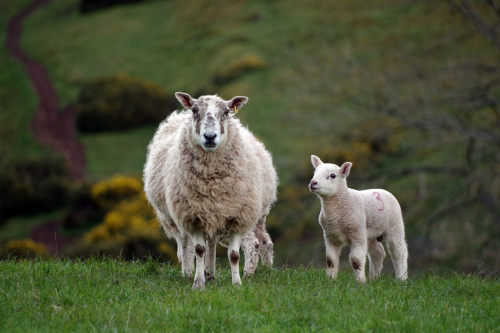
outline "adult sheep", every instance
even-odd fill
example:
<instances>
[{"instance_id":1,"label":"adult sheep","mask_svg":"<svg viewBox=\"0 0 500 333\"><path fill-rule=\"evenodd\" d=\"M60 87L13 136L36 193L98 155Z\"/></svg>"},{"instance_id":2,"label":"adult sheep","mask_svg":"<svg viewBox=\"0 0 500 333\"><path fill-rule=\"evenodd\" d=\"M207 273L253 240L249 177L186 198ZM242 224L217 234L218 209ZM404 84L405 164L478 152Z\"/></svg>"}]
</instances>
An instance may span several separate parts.
<instances>
[{"instance_id":1,"label":"adult sheep","mask_svg":"<svg viewBox=\"0 0 500 333\"><path fill-rule=\"evenodd\" d=\"M205 284L205 270L208 278L215 278L215 249L217 241L228 239L228 256L230 263L233 284L241 284L239 269L239 251L242 238L253 231L264 243L271 238L262 227L272 205L276 200L277 175L272 163L272 159L262 143L257 140L247 128L243 127L234 114L248 101L248 97L238 96L226 101L216 95L204 96L195 99L186 93L177 92L175 96L186 110L171 114L159 127L148 148L148 156L144 172L145 192L168 236L176 238L178 245L178 256L182 258L183 274L189 275L189 264L192 253L190 242L194 248L196 263L193 289L203 288Z\"/></svg>"}]
</instances>

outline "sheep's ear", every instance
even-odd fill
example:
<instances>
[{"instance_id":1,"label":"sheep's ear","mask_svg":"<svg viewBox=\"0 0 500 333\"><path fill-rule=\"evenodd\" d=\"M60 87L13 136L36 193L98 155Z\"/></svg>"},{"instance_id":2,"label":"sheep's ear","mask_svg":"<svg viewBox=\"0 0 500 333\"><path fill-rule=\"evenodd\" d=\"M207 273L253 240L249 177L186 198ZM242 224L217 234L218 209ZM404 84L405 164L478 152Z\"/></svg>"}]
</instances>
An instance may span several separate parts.
<instances>
[{"instance_id":1,"label":"sheep's ear","mask_svg":"<svg viewBox=\"0 0 500 333\"><path fill-rule=\"evenodd\" d=\"M234 97L230 100L226 102L230 112L235 113L239 111L239 109L243 107L248 101L248 97L244 96L238 96Z\"/></svg>"},{"instance_id":2,"label":"sheep's ear","mask_svg":"<svg viewBox=\"0 0 500 333\"><path fill-rule=\"evenodd\" d=\"M185 108L190 109L193 105L195 101L189 94L182 92L177 92L176 91L175 96L177 99Z\"/></svg>"},{"instance_id":3,"label":"sheep's ear","mask_svg":"<svg viewBox=\"0 0 500 333\"><path fill-rule=\"evenodd\" d=\"M346 178L349 174L352 166L352 163L350 162L344 162L340 168L342 177Z\"/></svg>"},{"instance_id":4,"label":"sheep's ear","mask_svg":"<svg viewBox=\"0 0 500 333\"><path fill-rule=\"evenodd\" d=\"M311 162L314 168L317 168L319 165L323 164L323 163L319 157L315 155L311 155Z\"/></svg>"}]
</instances>

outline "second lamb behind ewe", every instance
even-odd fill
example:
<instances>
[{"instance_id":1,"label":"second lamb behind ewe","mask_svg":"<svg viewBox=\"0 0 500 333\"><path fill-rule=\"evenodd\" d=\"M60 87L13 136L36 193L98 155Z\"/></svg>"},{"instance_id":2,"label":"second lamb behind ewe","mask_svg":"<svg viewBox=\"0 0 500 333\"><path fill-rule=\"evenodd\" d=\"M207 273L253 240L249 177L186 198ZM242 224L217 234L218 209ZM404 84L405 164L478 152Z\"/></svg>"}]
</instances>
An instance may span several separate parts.
<instances>
[{"instance_id":1,"label":"second lamb behind ewe","mask_svg":"<svg viewBox=\"0 0 500 333\"><path fill-rule=\"evenodd\" d=\"M319 157L312 155L311 162L315 169L314 175L309 185L309 190L321 199L321 211L319 215L319 223L323 229L326 249L327 276L333 279L337 277L341 247L346 244L351 244L351 250L349 258L357 281L366 282L365 271L366 256L369 256L369 278L373 279L381 273L385 252L381 241L386 238L386 243L393 262L396 278L403 280L407 279L407 264L408 254L401 208L396 198L390 192L380 189L372 189L360 191L348 188L346 180L353 163L346 162L340 166L322 162Z\"/></svg>"}]
</instances>

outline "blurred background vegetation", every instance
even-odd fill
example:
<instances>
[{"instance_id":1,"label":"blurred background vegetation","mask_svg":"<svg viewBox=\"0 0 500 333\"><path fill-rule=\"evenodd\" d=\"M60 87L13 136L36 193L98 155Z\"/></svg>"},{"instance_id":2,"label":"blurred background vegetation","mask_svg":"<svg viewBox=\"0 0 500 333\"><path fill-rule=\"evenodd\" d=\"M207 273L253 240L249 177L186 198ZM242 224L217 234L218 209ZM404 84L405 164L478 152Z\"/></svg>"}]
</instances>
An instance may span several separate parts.
<instances>
[{"instance_id":1,"label":"blurred background vegetation","mask_svg":"<svg viewBox=\"0 0 500 333\"><path fill-rule=\"evenodd\" d=\"M227 100L236 95L250 96L249 102L238 116L271 150L280 179L279 200L268 218L268 227L275 242L277 264L323 264L324 248L321 229L317 222L320 202L306 189L313 172L309 159L311 153L338 164L349 159L354 165L348 184L356 189L383 187L398 196L405 216L411 271L446 267L460 271L498 274L500 267L500 61L500 2L492 0L479 1L381 0L365 2L350 0L335 1L147 0L141 1L95 0L53 0L26 17L21 46L48 71L62 106L73 106L79 138L85 149L86 175L83 181L75 181L68 174L68 162L48 147L39 144L30 127L38 100L26 73L4 48L0 50L0 238L2 255L36 256L63 255L69 256L112 255L130 259L151 255L161 260L175 261L175 244L166 240L145 200L140 181L148 144L158 123L177 107L172 93L185 90L194 96L215 92ZM0 3L0 23L5 27L9 18L32 1L22 0ZM6 28L0 34L5 40Z\"/></svg>"}]
</instances>

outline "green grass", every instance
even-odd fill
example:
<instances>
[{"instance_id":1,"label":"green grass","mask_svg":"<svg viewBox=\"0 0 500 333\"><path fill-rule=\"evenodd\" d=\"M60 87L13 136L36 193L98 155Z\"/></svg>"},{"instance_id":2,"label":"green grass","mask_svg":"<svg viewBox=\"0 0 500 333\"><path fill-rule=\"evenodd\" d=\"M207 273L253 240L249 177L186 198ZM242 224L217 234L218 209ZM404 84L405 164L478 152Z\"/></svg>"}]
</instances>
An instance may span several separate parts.
<instances>
[{"instance_id":1,"label":"green grass","mask_svg":"<svg viewBox=\"0 0 500 333\"><path fill-rule=\"evenodd\" d=\"M156 127L147 126L142 128L121 132L96 134L90 135L82 135L82 141L85 149L87 164L87 173L90 178L102 178L114 174L121 174L142 176L142 170L146 159L147 147L154 134Z\"/></svg>"},{"instance_id":2,"label":"green grass","mask_svg":"<svg viewBox=\"0 0 500 333\"><path fill-rule=\"evenodd\" d=\"M8 261L0 261L0 331L7 332L42 331L72 332L77 331L175 331L273 332L282 331L300 332L307 331L342 332L349 331L437 332L452 331L475 332L499 332L500 308L499 283L495 280L481 280L477 277L451 274L445 277L431 274L411 279L406 283L401 283L388 276L366 285L355 284L350 273L341 273L337 281L328 280L323 270L311 268L286 268L269 270L260 268L254 277L244 280L241 289L231 286L229 269L219 267L218 278L203 291L191 291L191 281L181 278L179 268L153 262L139 263L127 263L114 260L91 260L86 262L34 261Z\"/></svg>"}]
</instances>

